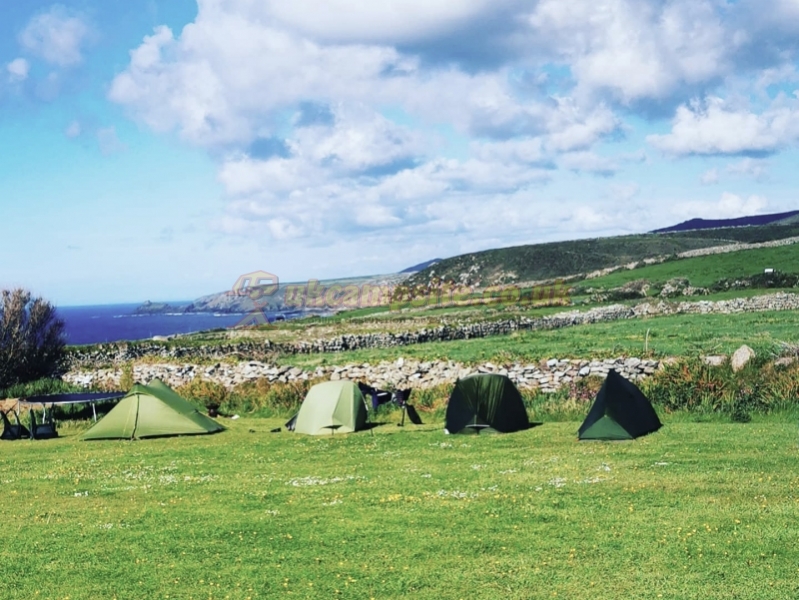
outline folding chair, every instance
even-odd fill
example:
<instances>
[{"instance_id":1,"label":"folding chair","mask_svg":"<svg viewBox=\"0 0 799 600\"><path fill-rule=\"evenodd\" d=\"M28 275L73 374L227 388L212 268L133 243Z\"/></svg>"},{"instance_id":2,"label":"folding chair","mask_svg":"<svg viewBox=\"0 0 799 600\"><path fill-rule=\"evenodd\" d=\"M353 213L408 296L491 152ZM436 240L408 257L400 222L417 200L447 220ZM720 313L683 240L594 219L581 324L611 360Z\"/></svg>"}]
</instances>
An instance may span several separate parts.
<instances>
[{"instance_id":1,"label":"folding chair","mask_svg":"<svg viewBox=\"0 0 799 600\"><path fill-rule=\"evenodd\" d=\"M403 410L402 417L402 423L398 426L404 426L405 417L406 413L413 424L422 425L423 423L418 413L414 407L408 403L408 402L412 389L405 389L403 390L396 390L393 395L393 401L399 405Z\"/></svg>"},{"instance_id":2,"label":"folding chair","mask_svg":"<svg viewBox=\"0 0 799 600\"><path fill-rule=\"evenodd\" d=\"M42 423L37 424L35 416L35 412L32 408L30 411L31 426L30 431L30 439L48 439L58 437L56 427L51 415L48 415L45 410Z\"/></svg>"},{"instance_id":3,"label":"folding chair","mask_svg":"<svg viewBox=\"0 0 799 600\"><path fill-rule=\"evenodd\" d=\"M15 440L30 437L30 431L22 425L17 414L13 411L8 411L13 413L17 424L11 424L5 411L0 410L0 415L2 415L3 426L3 432L0 436L0 439L7 440Z\"/></svg>"}]
</instances>

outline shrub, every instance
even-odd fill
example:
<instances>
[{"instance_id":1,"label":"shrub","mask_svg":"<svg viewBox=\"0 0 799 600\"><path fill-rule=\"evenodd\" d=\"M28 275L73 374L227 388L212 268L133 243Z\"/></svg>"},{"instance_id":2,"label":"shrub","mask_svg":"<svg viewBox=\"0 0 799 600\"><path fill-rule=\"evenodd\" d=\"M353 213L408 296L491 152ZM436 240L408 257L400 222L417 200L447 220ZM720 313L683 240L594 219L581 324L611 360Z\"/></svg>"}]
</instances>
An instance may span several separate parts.
<instances>
[{"instance_id":1,"label":"shrub","mask_svg":"<svg viewBox=\"0 0 799 600\"><path fill-rule=\"evenodd\" d=\"M799 394L799 365L779 366L766 362L765 357L756 357L736 374L728 362L721 366L711 366L696 358L667 365L651 377L641 383L642 390L654 404L670 412L681 410L703 413L715 412L728 414L734 422L747 422L753 413L763 414L793 406Z\"/></svg>"},{"instance_id":2,"label":"shrub","mask_svg":"<svg viewBox=\"0 0 799 600\"><path fill-rule=\"evenodd\" d=\"M255 414L262 416L271 416L288 417L297 412L310 387L324 379L314 379L305 381L277 382L270 382L266 377L252 381L243 383L237 386L231 391L222 407L227 412L239 412Z\"/></svg>"},{"instance_id":3,"label":"shrub","mask_svg":"<svg viewBox=\"0 0 799 600\"><path fill-rule=\"evenodd\" d=\"M26 290L16 289L14 290L2 290L0 301L0 388L58 375L64 367L65 349L64 322L58 317L54 306L40 297L35 298Z\"/></svg>"},{"instance_id":4,"label":"shrub","mask_svg":"<svg viewBox=\"0 0 799 600\"><path fill-rule=\"evenodd\" d=\"M433 412L442 411L446 407L453 388L453 384L442 383L429 388L415 389L412 391L408 402L416 408L428 412Z\"/></svg>"},{"instance_id":5,"label":"shrub","mask_svg":"<svg viewBox=\"0 0 799 600\"><path fill-rule=\"evenodd\" d=\"M4 389L0 389L0 399L7 398L16 398L54 394L69 393L85 391L83 387L68 383L60 379L45 378L25 383L18 383Z\"/></svg>"},{"instance_id":6,"label":"shrub","mask_svg":"<svg viewBox=\"0 0 799 600\"><path fill-rule=\"evenodd\" d=\"M228 398L228 390L220 383L202 379L203 378L196 378L189 382L180 386L176 391L181 395L200 404L206 408L212 416L216 416L218 410Z\"/></svg>"},{"instance_id":7,"label":"shrub","mask_svg":"<svg viewBox=\"0 0 799 600\"><path fill-rule=\"evenodd\" d=\"M133 365L131 362L127 362L122 366L119 387L121 389L127 391L131 389L135 383L134 375L133 370Z\"/></svg>"}]
</instances>

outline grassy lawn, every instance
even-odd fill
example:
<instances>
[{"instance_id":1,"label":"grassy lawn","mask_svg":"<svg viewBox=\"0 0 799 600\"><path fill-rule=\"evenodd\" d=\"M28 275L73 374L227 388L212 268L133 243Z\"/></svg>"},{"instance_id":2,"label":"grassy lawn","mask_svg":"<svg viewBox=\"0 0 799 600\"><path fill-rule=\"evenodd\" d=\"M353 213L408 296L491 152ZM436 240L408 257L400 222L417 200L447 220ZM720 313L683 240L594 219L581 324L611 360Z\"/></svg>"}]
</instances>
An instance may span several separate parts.
<instances>
[{"instance_id":1,"label":"grassy lawn","mask_svg":"<svg viewBox=\"0 0 799 600\"><path fill-rule=\"evenodd\" d=\"M395 360L400 357L435 360L443 357L467 363L489 360L507 361L573 357L580 358L627 356L644 356L644 347L655 356L695 355L701 353L731 353L745 342L759 352L770 352L781 342L799 342L799 311L769 311L731 315L677 315L626 320L569 327L555 330L518 332L510 335L446 342L436 342L402 347L333 353L281 356L279 362L305 367Z\"/></svg>"},{"instance_id":2,"label":"grassy lawn","mask_svg":"<svg viewBox=\"0 0 799 600\"><path fill-rule=\"evenodd\" d=\"M230 422L231 430L218 435L133 442L79 442L75 434L49 441L0 443L0 467L3 492L0 597L7 599L56 598L421 598L582 598L785 599L799 595L799 515L796 424L773 418L747 424L695 423L666 416L666 426L656 434L628 443L577 443L577 422L549 423L522 433L499 436L445 436L438 425L399 429L392 424L348 436L317 438L268 431L280 422L253 419Z\"/></svg>"}]
</instances>

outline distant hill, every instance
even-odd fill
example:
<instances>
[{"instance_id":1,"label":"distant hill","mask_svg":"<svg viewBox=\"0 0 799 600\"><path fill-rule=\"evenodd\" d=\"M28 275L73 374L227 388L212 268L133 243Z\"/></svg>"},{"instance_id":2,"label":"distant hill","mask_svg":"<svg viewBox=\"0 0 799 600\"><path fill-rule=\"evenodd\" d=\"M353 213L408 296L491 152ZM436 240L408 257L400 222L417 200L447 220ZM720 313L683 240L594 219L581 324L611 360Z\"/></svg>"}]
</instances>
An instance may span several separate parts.
<instances>
[{"instance_id":1,"label":"distant hill","mask_svg":"<svg viewBox=\"0 0 799 600\"><path fill-rule=\"evenodd\" d=\"M650 233L664 233L734 227L755 226L759 226L771 224L778 224L779 222L789 220L788 224L796 221L795 217L799 214L799 210L786 212L763 215L748 216L731 219L706 219L696 218L665 228L657 229Z\"/></svg>"},{"instance_id":2,"label":"distant hill","mask_svg":"<svg viewBox=\"0 0 799 600\"><path fill-rule=\"evenodd\" d=\"M784 216L798 213L784 213L781 223L756 226L718 228L622 236L537 244L488 250L445 259L409 277L406 283L410 285L425 285L436 279L477 287L552 279L581 274L658 257L678 254L685 251L740 242L757 243L799 236L799 223L790 222L796 218Z\"/></svg>"},{"instance_id":3,"label":"distant hill","mask_svg":"<svg viewBox=\"0 0 799 600\"><path fill-rule=\"evenodd\" d=\"M386 301L388 289L406 279L409 274L386 274L360 277L288 283L281 283L277 289L270 286L255 286L242 293L235 293L230 290L204 296L194 301L182 310L189 313L250 314L263 312L289 314L329 314L348 308L356 308L360 306L369 306L383 296ZM146 310L146 305L137 310Z\"/></svg>"},{"instance_id":4,"label":"distant hill","mask_svg":"<svg viewBox=\"0 0 799 600\"><path fill-rule=\"evenodd\" d=\"M399 272L404 274L407 273L409 274L418 272L435 264L439 263L443 259L437 258L413 266L405 269Z\"/></svg>"}]
</instances>

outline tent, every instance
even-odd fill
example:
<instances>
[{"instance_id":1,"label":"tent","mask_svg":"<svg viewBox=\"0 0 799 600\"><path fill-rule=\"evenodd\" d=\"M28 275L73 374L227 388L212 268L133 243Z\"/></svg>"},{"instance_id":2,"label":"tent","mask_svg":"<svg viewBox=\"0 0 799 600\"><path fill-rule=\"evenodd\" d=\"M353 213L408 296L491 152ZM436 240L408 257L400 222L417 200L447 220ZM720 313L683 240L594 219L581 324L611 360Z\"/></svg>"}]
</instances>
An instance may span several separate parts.
<instances>
[{"instance_id":1,"label":"tent","mask_svg":"<svg viewBox=\"0 0 799 600\"><path fill-rule=\"evenodd\" d=\"M578 433L580 440L622 440L633 439L658 430L662 425L650 402L637 386L611 369Z\"/></svg>"},{"instance_id":2,"label":"tent","mask_svg":"<svg viewBox=\"0 0 799 600\"><path fill-rule=\"evenodd\" d=\"M225 429L217 422L202 414L191 404L158 379L154 379L148 385L136 384L124 398L102 419L84 434L83 440L114 439L125 439L214 433Z\"/></svg>"},{"instance_id":3,"label":"tent","mask_svg":"<svg viewBox=\"0 0 799 600\"><path fill-rule=\"evenodd\" d=\"M314 385L309 391L304 400L296 417L294 432L312 435L318 435L338 433L348 433L364 429L366 425L367 413L363 395L355 382L343 380L326 382Z\"/></svg>"},{"instance_id":4,"label":"tent","mask_svg":"<svg viewBox=\"0 0 799 600\"><path fill-rule=\"evenodd\" d=\"M531 427L523 401L517 388L507 376L495 374L475 374L457 381L449 399L445 420L445 430L449 433L478 433L482 430L505 433L523 430Z\"/></svg>"}]
</instances>

